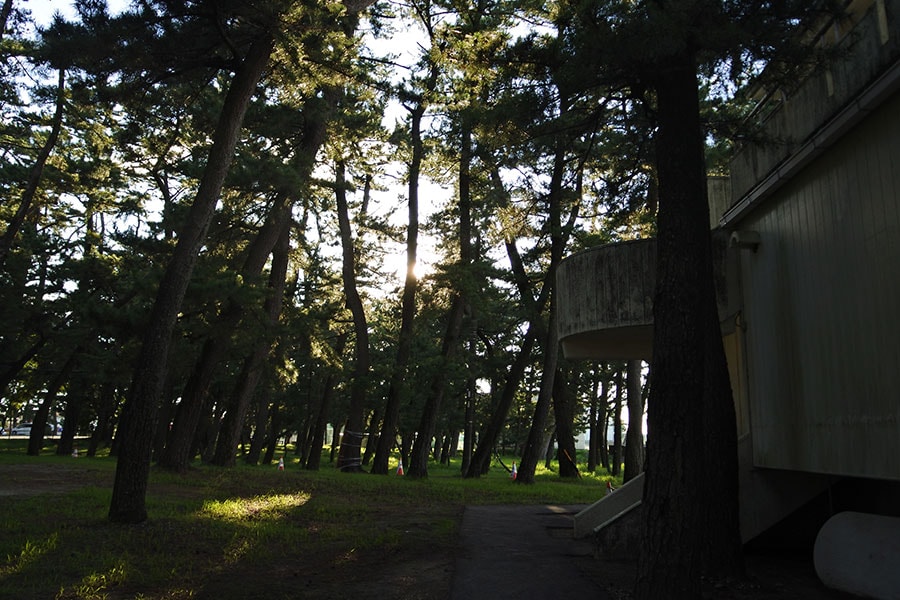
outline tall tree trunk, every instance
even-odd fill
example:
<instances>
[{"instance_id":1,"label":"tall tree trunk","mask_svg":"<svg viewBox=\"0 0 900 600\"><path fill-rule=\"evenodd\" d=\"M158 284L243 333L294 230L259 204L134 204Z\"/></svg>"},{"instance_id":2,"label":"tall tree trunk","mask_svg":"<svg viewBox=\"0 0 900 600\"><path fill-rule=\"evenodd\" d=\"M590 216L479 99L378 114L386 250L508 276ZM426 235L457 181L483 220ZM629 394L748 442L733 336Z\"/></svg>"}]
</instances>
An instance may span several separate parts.
<instances>
[{"instance_id":1,"label":"tall tree trunk","mask_svg":"<svg viewBox=\"0 0 900 600\"><path fill-rule=\"evenodd\" d=\"M331 450L329 460L330 462L334 462L337 451L340 445L342 427L336 425L333 429L331 443Z\"/></svg>"},{"instance_id":2,"label":"tall tree trunk","mask_svg":"<svg viewBox=\"0 0 900 600\"><path fill-rule=\"evenodd\" d=\"M263 386L256 395L255 412L253 421L253 431L250 443L250 448L244 458L245 463L251 465L255 465L259 464L268 431L271 399L271 393L268 386Z\"/></svg>"},{"instance_id":3,"label":"tall tree trunk","mask_svg":"<svg viewBox=\"0 0 900 600\"><path fill-rule=\"evenodd\" d=\"M557 456L560 477L568 478L579 477L580 475L577 465L574 430L575 400L570 391L566 369L559 367L556 374L553 396L553 407L556 421Z\"/></svg>"},{"instance_id":4,"label":"tall tree trunk","mask_svg":"<svg viewBox=\"0 0 900 600\"><path fill-rule=\"evenodd\" d=\"M599 445L600 457L600 461L604 468L609 472L611 471L610 465L608 432L610 423L609 421L612 413L609 409L609 404L608 400L609 394L609 381L605 377L601 382L601 393L600 395L601 401L600 405L601 413L598 417L598 426L600 430L600 441Z\"/></svg>"},{"instance_id":5,"label":"tall tree trunk","mask_svg":"<svg viewBox=\"0 0 900 600\"><path fill-rule=\"evenodd\" d=\"M208 392L216 369L231 346L230 337L245 314L244 306L235 297L231 297L221 314L211 336L206 340L182 394L167 445L159 461L160 466L168 470L183 472L187 470L193 457L192 444L202 414L204 399ZM288 201L297 191L291 187L281 190L276 197L263 225L251 243L241 269L241 273L245 280L254 280L261 272L276 243L283 224L291 218L292 203ZM337 102L337 95L329 87L323 94L325 109L320 105L323 101L317 98L314 105L311 100L304 108L304 113L309 115L301 135L299 147L292 162L292 166L301 178L309 177L315 164L315 157L325 140L329 116Z\"/></svg>"},{"instance_id":6,"label":"tall tree trunk","mask_svg":"<svg viewBox=\"0 0 900 600\"><path fill-rule=\"evenodd\" d=\"M401 323L398 342L398 347L393 370L389 385L383 423L378 440L371 471L376 474L388 474L388 461L396 439L402 390L405 381L412 344L413 323L415 316L415 300L417 288L417 281L414 271L417 258L418 226L418 191L421 163L424 156L424 146L421 133L421 121L425 111L425 105L420 102L411 112L411 134L413 149L409 172L409 184L408 193L409 199L407 237L407 267L401 305Z\"/></svg>"},{"instance_id":7,"label":"tall tree trunk","mask_svg":"<svg viewBox=\"0 0 900 600\"><path fill-rule=\"evenodd\" d=\"M26 453L31 456L39 456L43 443L44 434L52 406L56 402L58 394L63 385L69 378L83 349L79 345L69 357L59 372L48 384L42 400L32 420L32 428Z\"/></svg>"},{"instance_id":8,"label":"tall tree trunk","mask_svg":"<svg viewBox=\"0 0 900 600\"><path fill-rule=\"evenodd\" d=\"M556 270L563 254L568 235L577 213L577 207L571 212L568 225L563 227L561 215L562 205L563 180L565 169L565 147L561 139L557 141L548 199L548 210L551 245L550 250L550 261L544 279L542 294L546 292L549 299L549 321L545 333L544 356L540 389L527 442L523 454L516 482L526 484L533 483L540 450L540 442L546 422L552 396L559 352L555 291ZM526 296L532 298L530 292Z\"/></svg>"},{"instance_id":9,"label":"tall tree trunk","mask_svg":"<svg viewBox=\"0 0 900 600\"><path fill-rule=\"evenodd\" d=\"M551 292L550 305L550 315L544 352L541 382L530 429L518 471L516 482L526 484L534 483L536 468L543 450L547 446L543 443L546 424L553 392L559 349L556 321L557 321L555 295ZM544 285L553 285L550 281Z\"/></svg>"},{"instance_id":10,"label":"tall tree trunk","mask_svg":"<svg viewBox=\"0 0 900 600\"><path fill-rule=\"evenodd\" d=\"M418 434L414 443L407 475L416 478L427 477L427 448L434 433L440 407L445 391L450 362L457 351L465 314L468 310L468 291L465 283L469 278L463 277L463 286L457 290L450 308L447 327L442 346L440 364L432 380L417 430ZM471 130L464 115L462 128L459 173L459 199L458 203L459 223L459 268L462 273L468 273L472 261L471 200L471 183L470 166L472 155L471 142Z\"/></svg>"},{"instance_id":11,"label":"tall tree trunk","mask_svg":"<svg viewBox=\"0 0 900 600\"><path fill-rule=\"evenodd\" d=\"M648 417L648 459L643 501L642 540L635 591L636 600L700 597L700 574L703 569L714 575L742 569L737 503L737 474L736 429L715 300L706 183L695 58L686 48L658 67L655 84L658 105L657 166L659 189L657 284L654 299L654 337Z\"/></svg>"},{"instance_id":12,"label":"tall tree trunk","mask_svg":"<svg viewBox=\"0 0 900 600\"><path fill-rule=\"evenodd\" d=\"M165 380L171 337L183 299L218 200L225 177L231 164L244 117L257 84L262 76L274 47L274 37L270 34L254 42L230 84L213 138L213 143L198 191L160 285L147 326L128 397L123 409L125 430L119 432L119 453L108 519L115 522L136 523L147 520L146 493L149 475L152 444L157 418L157 412Z\"/></svg>"},{"instance_id":13,"label":"tall tree trunk","mask_svg":"<svg viewBox=\"0 0 900 600\"><path fill-rule=\"evenodd\" d=\"M116 411L117 405L116 388L114 383L107 381L102 385L100 393L99 404L97 411L97 424L92 432L87 453L87 457L94 457L101 444L110 444L111 440L112 426L111 421Z\"/></svg>"},{"instance_id":14,"label":"tall tree trunk","mask_svg":"<svg viewBox=\"0 0 900 600\"><path fill-rule=\"evenodd\" d=\"M271 407L271 413L269 423L269 429L267 437L268 442L263 459L263 464L271 464L277 451L279 435L281 432L283 417L280 408L277 403Z\"/></svg>"},{"instance_id":15,"label":"tall tree trunk","mask_svg":"<svg viewBox=\"0 0 900 600\"><path fill-rule=\"evenodd\" d=\"M644 455L643 417L644 407L641 382L641 360L629 360L627 366L626 386L627 390L628 425L625 444L625 465L623 477L623 481L627 482L641 473L643 469Z\"/></svg>"},{"instance_id":16,"label":"tall tree trunk","mask_svg":"<svg viewBox=\"0 0 900 600\"><path fill-rule=\"evenodd\" d=\"M597 376L596 369L591 369L592 376L589 411L589 435L588 462L588 472L594 473L598 465L599 451L601 439L600 421L599 416L598 406L600 402L598 395L599 389L599 377ZM605 398L603 403L605 406Z\"/></svg>"},{"instance_id":17,"label":"tall tree trunk","mask_svg":"<svg viewBox=\"0 0 900 600\"><path fill-rule=\"evenodd\" d=\"M428 393L418 426L416 438L412 448L407 476L415 478L422 478L427 477L427 467L429 450L436 426L440 407L445 391L449 366L458 345L464 317L466 300L462 295L456 295L452 303L448 317L448 322L441 351L440 364L432 378Z\"/></svg>"},{"instance_id":18,"label":"tall tree trunk","mask_svg":"<svg viewBox=\"0 0 900 600\"><path fill-rule=\"evenodd\" d=\"M82 379L76 377L74 383L67 393L66 406L64 413L64 419L63 430L57 443L56 454L59 456L67 456L73 454L75 438L80 416L87 401L87 396L91 390Z\"/></svg>"},{"instance_id":19,"label":"tall tree trunk","mask_svg":"<svg viewBox=\"0 0 900 600\"><path fill-rule=\"evenodd\" d=\"M467 478L479 477L487 473L490 467L492 452L503 430L509 410L512 405L531 358L532 349L536 341L538 326L532 321L529 325L519 347L518 353L508 371L499 401L492 411L487 423L480 434L469 468L465 474Z\"/></svg>"},{"instance_id":20,"label":"tall tree trunk","mask_svg":"<svg viewBox=\"0 0 900 600\"><path fill-rule=\"evenodd\" d=\"M466 385L466 390L463 397L464 408L463 451L461 465L461 472L464 476L468 471L472 462L475 440L475 428L474 424L475 412L475 401L477 390L477 385L474 377L468 377ZM471 354L474 355L474 350L475 340L470 341L471 347Z\"/></svg>"},{"instance_id":21,"label":"tall tree trunk","mask_svg":"<svg viewBox=\"0 0 900 600\"><path fill-rule=\"evenodd\" d=\"M371 367L370 344L367 319L362 301L357 289L356 268L356 245L353 241L346 193L345 168L343 161L336 163L336 182L335 191L339 226L342 248L342 279L346 305L352 314L354 333L354 366L350 381L350 401L346 424L338 458L338 468L344 471L357 472L362 470L361 446L364 437L365 417ZM368 181L364 197L368 196Z\"/></svg>"},{"instance_id":22,"label":"tall tree trunk","mask_svg":"<svg viewBox=\"0 0 900 600\"><path fill-rule=\"evenodd\" d=\"M367 441L363 455L362 463L364 466L370 463L374 454L377 443L379 426L381 421L380 407L376 407L369 416L367 430Z\"/></svg>"},{"instance_id":23,"label":"tall tree trunk","mask_svg":"<svg viewBox=\"0 0 900 600\"><path fill-rule=\"evenodd\" d=\"M616 364L615 381L616 391L612 414L613 416L613 438L612 465L611 474L616 477L621 473L622 455L622 408L624 385L622 373L622 365Z\"/></svg>"}]
</instances>

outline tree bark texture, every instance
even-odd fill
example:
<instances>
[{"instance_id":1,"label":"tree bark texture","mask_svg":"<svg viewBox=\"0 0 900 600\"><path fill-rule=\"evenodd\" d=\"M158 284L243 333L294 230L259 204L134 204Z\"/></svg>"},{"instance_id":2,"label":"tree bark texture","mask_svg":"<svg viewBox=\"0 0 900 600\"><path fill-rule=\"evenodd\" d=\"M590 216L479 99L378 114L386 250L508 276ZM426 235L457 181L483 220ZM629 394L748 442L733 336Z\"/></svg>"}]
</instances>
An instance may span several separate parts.
<instances>
[{"instance_id":1,"label":"tree bark texture","mask_svg":"<svg viewBox=\"0 0 900 600\"><path fill-rule=\"evenodd\" d=\"M714 290L705 171L695 61L692 52L686 48L658 67L655 85L658 105L657 166L659 189L657 285L654 300L654 337L648 417L648 460L643 502L642 549L639 557L635 594L637 600L700 597L700 575L713 545L724 555L717 560L739 564L740 547L737 514L736 432L732 404L730 423L721 417L728 410L719 405L732 402L727 375L717 372L724 364ZM733 453L734 463L725 458L710 460L716 453ZM733 446L724 438L735 439Z\"/></svg>"},{"instance_id":2,"label":"tree bark texture","mask_svg":"<svg viewBox=\"0 0 900 600\"><path fill-rule=\"evenodd\" d=\"M368 324L364 306L357 288L356 269L356 246L353 241L345 183L345 167L343 161L336 164L336 196L337 212L342 249L342 279L346 305L352 314L354 337L354 364L350 382L350 400L346 424L338 458L338 468L345 471L362 471L361 450L365 425L365 415L371 367L371 357Z\"/></svg>"},{"instance_id":3,"label":"tree bark texture","mask_svg":"<svg viewBox=\"0 0 900 600\"><path fill-rule=\"evenodd\" d=\"M628 411L628 426L626 434L623 483L633 479L643 471L644 453L643 419L644 407L641 382L641 360L630 360L627 365L626 386L626 400Z\"/></svg>"},{"instance_id":4,"label":"tree bark texture","mask_svg":"<svg viewBox=\"0 0 900 600\"><path fill-rule=\"evenodd\" d=\"M123 409L123 430L119 432L120 448L108 518L114 522L137 523L147 520L146 493L149 475L152 445L156 425L158 408L165 380L171 337L184 296L215 209L216 203L232 160L244 117L257 84L262 76L274 47L274 37L267 35L252 44L247 55L235 74L229 87L214 135L208 161L192 206L160 285L150 316L126 403Z\"/></svg>"}]
</instances>

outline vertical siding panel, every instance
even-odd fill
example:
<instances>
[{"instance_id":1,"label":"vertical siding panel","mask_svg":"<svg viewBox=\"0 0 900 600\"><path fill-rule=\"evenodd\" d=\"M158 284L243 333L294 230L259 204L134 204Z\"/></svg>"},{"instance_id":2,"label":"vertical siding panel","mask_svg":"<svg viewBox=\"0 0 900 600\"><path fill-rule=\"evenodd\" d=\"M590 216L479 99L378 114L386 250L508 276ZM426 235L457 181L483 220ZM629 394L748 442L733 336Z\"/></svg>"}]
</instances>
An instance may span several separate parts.
<instances>
[{"instance_id":1,"label":"vertical siding panel","mask_svg":"<svg viewBox=\"0 0 900 600\"><path fill-rule=\"evenodd\" d=\"M746 301L749 384L755 460L761 466L900 479L900 400L900 311L896 310L900 293L900 95L888 103L778 191L776 195L740 225L760 232L762 243L758 253L741 259Z\"/></svg>"}]
</instances>

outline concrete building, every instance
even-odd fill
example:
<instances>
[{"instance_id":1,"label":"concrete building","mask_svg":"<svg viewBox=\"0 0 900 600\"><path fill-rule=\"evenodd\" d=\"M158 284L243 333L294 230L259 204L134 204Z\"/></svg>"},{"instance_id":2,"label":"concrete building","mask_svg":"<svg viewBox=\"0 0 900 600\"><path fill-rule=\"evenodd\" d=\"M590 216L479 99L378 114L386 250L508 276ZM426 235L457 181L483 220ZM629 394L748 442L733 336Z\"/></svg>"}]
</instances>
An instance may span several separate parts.
<instances>
[{"instance_id":1,"label":"concrete building","mask_svg":"<svg viewBox=\"0 0 900 600\"><path fill-rule=\"evenodd\" d=\"M710 179L711 222L718 255L717 271L720 317L735 399L740 443L742 536L746 543L798 522L811 529L817 570L827 585L875 598L900 598L900 447L900 164L900 0L855 0L849 3L850 20L824 25L822 39L847 51L825 71L811 76L794 91L774 90L761 99L759 112L770 143L740 147L733 159L729 177ZM651 358L655 244L651 239L590 249L565 259L558 272L560 341L566 357L604 359ZM619 498L602 501L576 518L576 532L605 536L613 547L625 538L612 525L634 519L643 481L637 479Z\"/></svg>"}]
</instances>

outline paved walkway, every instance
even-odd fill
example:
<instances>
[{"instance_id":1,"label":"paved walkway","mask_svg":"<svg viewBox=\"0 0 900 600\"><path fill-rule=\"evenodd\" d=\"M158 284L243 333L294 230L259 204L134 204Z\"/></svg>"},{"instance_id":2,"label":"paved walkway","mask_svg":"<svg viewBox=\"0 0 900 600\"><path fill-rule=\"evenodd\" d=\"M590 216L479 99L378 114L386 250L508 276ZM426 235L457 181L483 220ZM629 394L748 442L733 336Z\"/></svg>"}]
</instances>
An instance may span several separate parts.
<instances>
[{"instance_id":1,"label":"paved walkway","mask_svg":"<svg viewBox=\"0 0 900 600\"><path fill-rule=\"evenodd\" d=\"M473 506L465 508L460 533L460 548L455 567L452 583L451 600L535 600L565 598L587 598L602 600L610 597L581 567L589 567L593 560L591 542L584 540L574 540L572 534L572 516L584 506L540 506Z\"/></svg>"}]
</instances>

